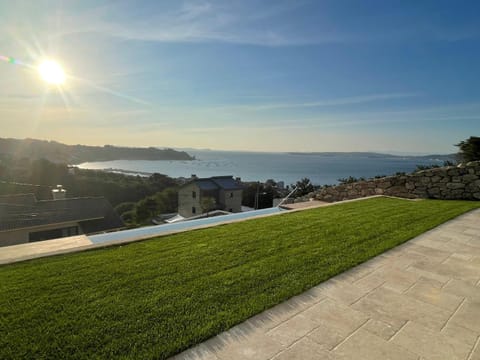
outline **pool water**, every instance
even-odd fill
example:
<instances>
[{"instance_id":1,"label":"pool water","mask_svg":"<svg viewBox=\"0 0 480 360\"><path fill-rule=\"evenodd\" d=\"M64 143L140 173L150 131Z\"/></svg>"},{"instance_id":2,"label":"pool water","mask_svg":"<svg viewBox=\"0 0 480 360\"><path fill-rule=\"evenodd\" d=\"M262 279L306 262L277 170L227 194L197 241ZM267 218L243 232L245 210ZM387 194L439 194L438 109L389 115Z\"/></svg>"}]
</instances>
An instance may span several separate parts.
<instances>
[{"instance_id":1,"label":"pool water","mask_svg":"<svg viewBox=\"0 0 480 360\"><path fill-rule=\"evenodd\" d=\"M154 237L168 232L186 230L205 225L212 225L228 221L253 218L258 216L279 213L287 210L277 207L264 209L232 214L228 215L205 218L188 221L184 221L171 224L166 224L151 226L135 229L126 230L115 232L94 235L88 236L91 242L96 244L119 241L139 239L144 238L149 236Z\"/></svg>"}]
</instances>

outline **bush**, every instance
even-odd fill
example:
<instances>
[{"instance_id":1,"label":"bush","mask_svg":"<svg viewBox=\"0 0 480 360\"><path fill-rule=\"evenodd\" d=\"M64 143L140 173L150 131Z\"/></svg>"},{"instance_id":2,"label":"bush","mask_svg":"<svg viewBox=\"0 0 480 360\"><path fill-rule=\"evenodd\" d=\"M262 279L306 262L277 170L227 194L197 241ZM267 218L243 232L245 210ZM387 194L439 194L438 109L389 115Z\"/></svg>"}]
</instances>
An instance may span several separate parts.
<instances>
[{"instance_id":1,"label":"bush","mask_svg":"<svg viewBox=\"0 0 480 360\"><path fill-rule=\"evenodd\" d=\"M416 165L416 170L414 171L420 171L427 170L435 168L439 168L440 166L441 165L433 164L431 165Z\"/></svg>"},{"instance_id":2,"label":"bush","mask_svg":"<svg viewBox=\"0 0 480 360\"><path fill-rule=\"evenodd\" d=\"M458 155L463 161L467 162L480 160L480 137L471 136L470 138L460 142L461 143L454 145L460 148Z\"/></svg>"},{"instance_id":3,"label":"bush","mask_svg":"<svg viewBox=\"0 0 480 360\"><path fill-rule=\"evenodd\" d=\"M135 203L133 202L124 202L122 203L121 203L115 207L115 212L116 210L117 214L121 215L134 209L135 205Z\"/></svg>"},{"instance_id":4,"label":"bush","mask_svg":"<svg viewBox=\"0 0 480 360\"><path fill-rule=\"evenodd\" d=\"M135 223L136 217L135 211L132 210L124 212L121 216L122 221L123 220L125 224L130 225L134 223Z\"/></svg>"},{"instance_id":5,"label":"bush","mask_svg":"<svg viewBox=\"0 0 480 360\"><path fill-rule=\"evenodd\" d=\"M349 178L340 178L336 180L338 180L340 184L345 184L354 183L367 180L363 177L358 178L351 176L347 177Z\"/></svg>"}]
</instances>

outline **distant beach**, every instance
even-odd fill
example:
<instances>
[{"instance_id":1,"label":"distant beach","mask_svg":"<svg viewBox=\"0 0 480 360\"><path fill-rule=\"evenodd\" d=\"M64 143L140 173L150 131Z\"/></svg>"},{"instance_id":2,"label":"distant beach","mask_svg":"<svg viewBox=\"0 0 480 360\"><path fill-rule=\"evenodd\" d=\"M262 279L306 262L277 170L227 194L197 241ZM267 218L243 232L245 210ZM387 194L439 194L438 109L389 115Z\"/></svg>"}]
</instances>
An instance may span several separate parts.
<instances>
[{"instance_id":1,"label":"distant beach","mask_svg":"<svg viewBox=\"0 0 480 360\"><path fill-rule=\"evenodd\" d=\"M189 177L194 174L200 177L208 177L218 175L232 175L246 181L265 181L270 178L279 181L284 181L286 185L291 184L302 178L307 177L316 185L335 184L339 179L351 176L358 177L373 177L379 175L390 175L399 172L410 172L415 169L416 165L443 164L444 158L428 157L398 156L370 153L277 153L189 150L190 155L195 156L196 160L184 161L157 161L123 160L82 163L78 167L89 169L105 169L109 171L122 172L130 174L146 175L157 172L172 177Z\"/></svg>"}]
</instances>

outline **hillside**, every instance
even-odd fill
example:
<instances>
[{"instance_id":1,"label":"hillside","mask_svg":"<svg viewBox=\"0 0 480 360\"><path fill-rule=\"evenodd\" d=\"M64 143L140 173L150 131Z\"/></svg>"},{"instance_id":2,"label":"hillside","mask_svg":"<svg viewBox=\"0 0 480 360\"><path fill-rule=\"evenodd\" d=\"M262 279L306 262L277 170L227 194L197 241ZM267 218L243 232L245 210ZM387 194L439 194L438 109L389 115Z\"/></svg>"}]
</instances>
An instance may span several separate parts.
<instances>
[{"instance_id":1,"label":"hillside","mask_svg":"<svg viewBox=\"0 0 480 360\"><path fill-rule=\"evenodd\" d=\"M178 151L171 149L159 149L152 147L145 148L123 147L108 145L102 146L68 145L53 141L48 141L32 139L10 139L0 138L0 156L9 156L14 158L44 159L54 162L72 164L79 164L85 162L120 160L193 160L194 158L184 151Z\"/></svg>"}]
</instances>

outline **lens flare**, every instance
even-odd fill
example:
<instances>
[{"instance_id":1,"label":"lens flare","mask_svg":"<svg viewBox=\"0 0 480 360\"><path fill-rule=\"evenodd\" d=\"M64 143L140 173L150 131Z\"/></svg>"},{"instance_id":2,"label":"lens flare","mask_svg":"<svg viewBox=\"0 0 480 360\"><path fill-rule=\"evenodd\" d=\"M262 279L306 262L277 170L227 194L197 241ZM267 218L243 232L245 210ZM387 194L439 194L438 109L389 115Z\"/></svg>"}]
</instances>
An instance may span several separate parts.
<instances>
[{"instance_id":1,"label":"lens flare","mask_svg":"<svg viewBox=\"0 0 480 360\"><path fill-rule=\"evenodd\" d=\"M145 105L150 105L149 103L141 99L127 95L99 85L92 81L82 77L77 77L70 74L67 75L60 64L50 59L44 61L37 66L30 64L14 58L3 55L0 55L0 61L23 67L30 71L37 72L44 81L52 85L57 85L57 88L61 93L63 97L64 91L68 91L68 87L62 86L65 82L67 78L75 83L95 89L101 92L107 93L120 98L137 103Z\"/></svg>"},{"instance_id":2,"label":"lens flare","mask_svg":"<svg viewBox=\"0 0 480 360\"><path fill-rule=\"evenodd\" d=\"M46 82L50 84L57 85L62 85L65 81L65 73L61 66L56 62L52 60L47 60L43 62L38 66L38 71L42 79Z\"/></svg>"}]
</instances>

